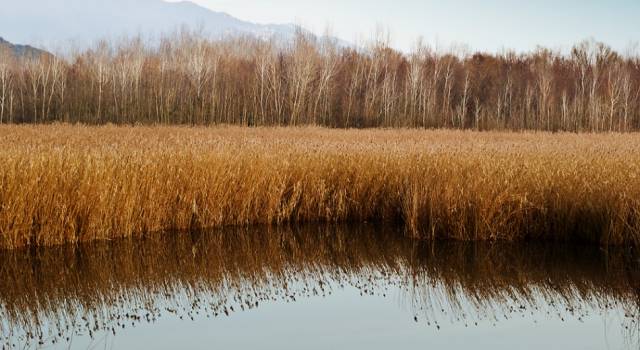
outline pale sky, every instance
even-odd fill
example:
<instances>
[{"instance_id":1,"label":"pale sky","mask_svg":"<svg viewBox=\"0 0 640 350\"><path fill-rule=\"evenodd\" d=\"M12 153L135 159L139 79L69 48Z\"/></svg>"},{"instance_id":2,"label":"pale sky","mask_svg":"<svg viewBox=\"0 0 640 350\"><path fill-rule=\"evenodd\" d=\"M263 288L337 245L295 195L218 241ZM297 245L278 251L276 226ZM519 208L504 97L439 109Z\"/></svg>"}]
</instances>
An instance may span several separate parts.
<instances>
[{"instance_id":1,"label":"pale sky","mask_svg":"<svg viewBox=\"0 0 640 350\"><path fill-rule=\"evenodd\" d=\"M609 44L619 50L624 50L630 43L640 41L640 0L438 0L192 0L197 3L213 10L226 12L240 19L263 23L294 23L301 24L319 34L329 25L336 36L352 42L359 38L370 36L380 25L390 30L392 42L400 49L409 49L416 38L422 36L428 42L445 46L454 43L468 44L474 50L496 51L505 48L520 50L529 50L541 45L556 49L566 49L577 42L591 37Z\"/></svg>"}]
</instances>

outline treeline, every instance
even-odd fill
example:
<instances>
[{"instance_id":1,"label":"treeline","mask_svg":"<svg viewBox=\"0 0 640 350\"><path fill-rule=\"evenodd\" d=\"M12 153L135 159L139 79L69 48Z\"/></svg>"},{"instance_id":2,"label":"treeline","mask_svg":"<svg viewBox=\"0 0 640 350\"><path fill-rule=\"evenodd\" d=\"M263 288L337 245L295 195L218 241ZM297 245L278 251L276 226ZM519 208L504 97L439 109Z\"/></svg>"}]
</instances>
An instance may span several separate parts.
<instances>
[{"instance_id":1,"label":"treeline","mask_svg":"<svg viewBox=\"0 0 640 350\"><path fill-rule=\"evenodd\" d=\"M640 129L640 53L621 55L602 43L587 41L576 45L568 55L542 48L530 53L470 54L454 50L440 51L420 44L409 54L393 50L385 40L375 40L364 48L341 47L328 40L318 40L300 35L290 44L246 38L210 40L203 36L185 32L166 37L153 45L140 39L106 42L64 58L52 55L19 59L6 52L0 54L0 123L43 123L57 121L97 124L119 123L282 125L320 125L332 127L406 127L585 131L631 131Z\"/></svg>"}]
</instances>

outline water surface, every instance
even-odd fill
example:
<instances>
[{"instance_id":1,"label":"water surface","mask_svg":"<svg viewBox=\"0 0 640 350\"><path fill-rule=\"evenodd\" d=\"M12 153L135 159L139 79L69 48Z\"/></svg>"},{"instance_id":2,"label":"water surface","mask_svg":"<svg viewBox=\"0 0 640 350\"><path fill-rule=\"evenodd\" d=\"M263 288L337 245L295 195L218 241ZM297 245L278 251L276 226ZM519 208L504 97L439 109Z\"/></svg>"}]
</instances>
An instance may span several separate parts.
<instances>
[{"instance_id":1,"label":"water surface","mask_svg":"<svg viewBox=\"0 0 640 350\"><path fill-rule=\"evenodd\" d=\"M635 254L624 248L601 249L593 246L558 244L538 244L419 242L404 238L401 229L366 225L280 228L228 229L209 232L165 234L146 239L101 243L84 246L0 252L0 342L5 348L118 349L202 349L223 348L316 349L341 348L384 349L392 348L511 349L561 348L566 349L637 349L640 344L640 264Z\"/></svg>"}]
</instances>

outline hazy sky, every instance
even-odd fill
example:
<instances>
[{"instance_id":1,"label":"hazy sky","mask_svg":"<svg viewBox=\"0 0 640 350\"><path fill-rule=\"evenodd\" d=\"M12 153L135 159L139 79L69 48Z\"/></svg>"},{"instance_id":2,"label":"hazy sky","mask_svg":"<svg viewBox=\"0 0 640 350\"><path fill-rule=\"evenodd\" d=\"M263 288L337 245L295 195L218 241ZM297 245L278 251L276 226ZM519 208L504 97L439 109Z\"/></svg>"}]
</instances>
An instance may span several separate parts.
<instances>
[{"instance_id":1,"label":"hazy sky","mask_svg":"<svg viewBox=\"0 0 640 350\"><path fill-rule=\"evenodd\" d=\"M337 36L352 41L360 36L369 36L379 24L390 29L392 40L398 48L409 49L417 37L422 36L430 43L438 42L442 44L461 43L469 44L472 49L493 51L508 48L523 50L534 48L538 44L553 48L567 48L580 40L592 37L605 42L620 50L625 49L630 43L640 41L640 0L445 0L232 0L193 0L199 4L218 11L223 11L242 19L263 23L282 22L294 22L320 33L329 24Z\"/></svg>"}]
</instances>

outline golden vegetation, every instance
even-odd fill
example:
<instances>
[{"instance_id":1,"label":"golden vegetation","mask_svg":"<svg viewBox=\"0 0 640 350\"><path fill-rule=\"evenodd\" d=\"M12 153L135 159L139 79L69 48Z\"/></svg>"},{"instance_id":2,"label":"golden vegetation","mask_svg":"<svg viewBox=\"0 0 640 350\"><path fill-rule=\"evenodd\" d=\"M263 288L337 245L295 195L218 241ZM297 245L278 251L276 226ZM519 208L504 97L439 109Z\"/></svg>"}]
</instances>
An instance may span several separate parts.
<instances>
[{"instance_id":1,"label":"golden vegetation","mask_svg":"<svg viewBox=\"0 0 640 350\"><path fill-rule=\"evenodd\" d=\"M469 324L505 322L513 318L529 317L579 319L587 314L605 314L610 326L616 327L618 321L629 328L625 336L635 343L639 336L637 331L640 278L636 257L614 247L605 252L597 247L556 244L537 244L430 242L417 242L403 237L396 227L373 225L355 225L351 227L339 225L297 225L293 227L234 229L160 235L143 240L134 239L76 247L68 246L31 250L30 255L21 250L0 252L0 280L12 282L0 285L0 344L24 341L63 342L77 334L117 333L135 324L155 322L159 317L173 314L185 319L209 316L214 317L257 308L275 301L299 301L307 297L327 296L342 286L353 286L365 294L386 295L391 303L399 302L408 307L406 320L410 322L413 313L422 322L434 327L448 327L451 322Z\"/></svg>"},{"instance_id":2,"label":"golden vegetation","mask_svg":"<svg viewBox=\"0 0 640 350\"><path fill-rule=\"evenodd\" d=\"M640 52L620 54L603 44L590 41L579 43L568 53L542 49L527 53L474 54L461 47L442 50L418 43L412 53L402 53L392 49L390 43L379 38L359 49L343 48L328 40L316 40L300 34L292 43L267 42L248 38L228 38L214 42L194 33L184 32L148 44L139 39L100 43L93 48L72 54L18 60L0 51L0 123L26 122L37 123L56 121L97 124L110 123L188 124L291 125L315 125L337 127L418 127L433 128L590 131L627 131L640 129Z\"/></svg>"},{"instance_id":3,"label":"golden vegetation","mask_svg":"<svg viewBox=\"0 0 640 350\"><path fill-rule=\"evenodd\" d=\"M99 127L56 125L52 126L0 126L0 245L4 247L38 246L142 236L150 232L230 225L279 224L290 222L403 222L411 236L428 239L485 240L517 240L521 239L584 240L606 244L636 244L640 242L640 136L633 134L606 134L484 133L453 131L379 130L334 130L315 128L277 128Z\"/></svg>"}]
</instances>

